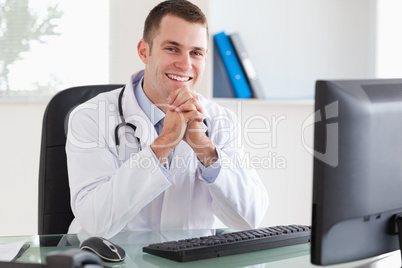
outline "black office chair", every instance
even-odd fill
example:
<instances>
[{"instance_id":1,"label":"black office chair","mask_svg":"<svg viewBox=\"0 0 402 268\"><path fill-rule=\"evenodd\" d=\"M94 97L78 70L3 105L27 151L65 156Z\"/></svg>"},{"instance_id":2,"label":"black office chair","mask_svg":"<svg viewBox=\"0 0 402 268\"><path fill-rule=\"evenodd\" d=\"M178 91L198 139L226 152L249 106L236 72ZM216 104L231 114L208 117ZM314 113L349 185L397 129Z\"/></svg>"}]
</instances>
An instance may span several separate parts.
<instances>
[{"instance_id":1,"label":"black office chair","mask_svg":"<svg viewBox=\"0 0 402 268\"><path fill-rule=\"evenodd\" d=\"M64 90L55 95L49 103L44 113L40 156L39 185L38 230L39 234L66 234L70 224L74 217L70 205L70 192L68 180L67 166L65 149L66 139L66 117L73 108L78 105L103 92L106 92L124 86L117 84L113 85L98 85L75 87Z\"/></svg>"}]
</instances>

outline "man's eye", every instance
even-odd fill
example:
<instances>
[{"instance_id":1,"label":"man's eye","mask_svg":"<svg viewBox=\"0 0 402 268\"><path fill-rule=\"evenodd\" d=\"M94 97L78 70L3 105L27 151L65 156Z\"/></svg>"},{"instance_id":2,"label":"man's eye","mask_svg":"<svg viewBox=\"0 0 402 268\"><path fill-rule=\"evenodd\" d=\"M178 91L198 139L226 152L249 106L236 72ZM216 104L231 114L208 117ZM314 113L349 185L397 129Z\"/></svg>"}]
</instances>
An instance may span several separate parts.
<instances>
[{"instance_id":1,"label":"man's eye","mask_svg":"<svg viewBox=\"0 0 402 268\"><path fill-rule=\"evenodd\" d=\"M193 52L193 55L198 56L202 56L202 53L198 52Z\"/></svg>"},{"instance_id":2,"label":"man's eye","mask_svg":"<svg viewBox=\"0 0 402 268\"><path fill-rule=\"evenodd\" d=\"M175 52L174 51L176 50L174 48L168 47L169 48L165 48L169 51Z\"/></svg>"}]
</instances>

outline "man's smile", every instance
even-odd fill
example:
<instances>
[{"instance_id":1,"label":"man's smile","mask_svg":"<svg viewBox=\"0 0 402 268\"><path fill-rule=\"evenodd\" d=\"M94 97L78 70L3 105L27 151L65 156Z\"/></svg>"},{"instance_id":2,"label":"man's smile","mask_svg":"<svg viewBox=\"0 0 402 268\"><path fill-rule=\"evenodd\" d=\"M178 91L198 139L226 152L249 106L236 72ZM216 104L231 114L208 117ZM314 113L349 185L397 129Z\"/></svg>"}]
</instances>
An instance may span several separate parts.
<instances>
[{"instance_id":1,"label":"man's smile","mask_svg":"<svg viewBox=\"0 0 402 268\"><path fill-rule=\"evenodd\" d=\"M172 74L166 74L166 75L169 79L181 82L185 82L190 80L193 78L188 76L183 76Z\"/></svg>"}]
</instances>

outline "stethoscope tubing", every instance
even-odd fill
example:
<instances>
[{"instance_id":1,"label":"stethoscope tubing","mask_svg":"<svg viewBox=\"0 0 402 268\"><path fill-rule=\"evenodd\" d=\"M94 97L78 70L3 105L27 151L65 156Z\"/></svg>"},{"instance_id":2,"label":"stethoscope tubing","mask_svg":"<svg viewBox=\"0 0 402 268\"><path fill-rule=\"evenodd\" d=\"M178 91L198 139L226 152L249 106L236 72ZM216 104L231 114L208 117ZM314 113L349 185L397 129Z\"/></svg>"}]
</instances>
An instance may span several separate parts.
<instances>
[{"instance_id":1,"label":"stethoscope tubing","mask_svg":"<svg viewBox=\"0 0 402 268\"><path fill-rule=\"evenodd\" d=\"M136 127L134 124L128 123L125 121L123 112L122 103L122 99L125 88L125 86L124 86L121 91L119 95L118 102L118 107L119 115L121 122L121 123L116 126L114 131L115 141L117 147L118 153L119 155L120 140L118 134L119 129L125 126L127 126L133 129L135 135ZM138 145L139 151L143 150L142 149L140 140L137 136L136 138Z\"/></svg>"}]
</instances>

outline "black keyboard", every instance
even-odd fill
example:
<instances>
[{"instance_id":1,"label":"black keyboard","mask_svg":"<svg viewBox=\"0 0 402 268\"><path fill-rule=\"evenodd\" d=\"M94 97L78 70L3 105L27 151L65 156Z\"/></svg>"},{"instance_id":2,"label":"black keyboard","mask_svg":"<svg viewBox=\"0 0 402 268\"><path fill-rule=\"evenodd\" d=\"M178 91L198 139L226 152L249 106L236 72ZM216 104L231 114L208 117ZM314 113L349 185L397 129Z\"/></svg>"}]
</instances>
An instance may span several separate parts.
<instances>
[{"instance_id":1,"label":"black keyboard","mask_svg":"<svg viewBox=\"0 0 402 268\"><path fill-rule=\"evenodd\" d=\"M198 260L232 255L292 245L310 242L311 227L302 225L288 225L286 226L278 226L251 230L227 233L222 234L189 239L153 244L142 248L144 252L179 262L185 262Z\"/></svg>"}]
</instances>

